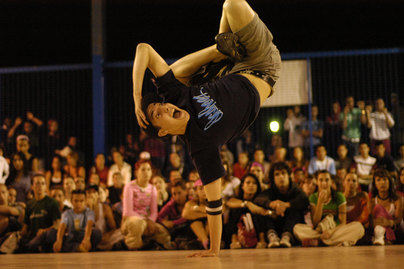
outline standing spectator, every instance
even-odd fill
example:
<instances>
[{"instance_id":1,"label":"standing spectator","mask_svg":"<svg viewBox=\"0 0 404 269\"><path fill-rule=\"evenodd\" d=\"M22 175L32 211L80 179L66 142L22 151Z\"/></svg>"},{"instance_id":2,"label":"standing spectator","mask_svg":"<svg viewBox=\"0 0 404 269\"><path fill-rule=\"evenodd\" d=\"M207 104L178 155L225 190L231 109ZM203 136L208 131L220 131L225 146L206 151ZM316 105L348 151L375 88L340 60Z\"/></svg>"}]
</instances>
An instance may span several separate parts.
<instances>
[{"instance_id":1,"label":"standing spectator","mask_svg":"<svg viewBox=\"0 0 404 269\"><path fill-rule=\"evenodd\" d=\"M386 170L382 169L377 169L374 174L372 184L374 187L372 190L371 211L374 228L374 239L373 244L378 245L385 245L385 239L391 243L396 240L395 233L395 227L399 226L403 218L402 199L397 196L392 178Z\"/></svg>"},{"instance_id":2,"label":"standing spectator","mask_svg":"<svg viewBox=\"0 0 404 269\"><path fill-rule=\"evenodd\" d=\"M261 149L256 149L254 153L254 162L256 162L260 163L263 167L264 177L267 178L268 178L268 176L270 168L270 163L265 160L265 154L263 150Z\"/></svg>"},{"instance_id":3,"label":"standing spectator","mask_svg":"<svg viewBox=\"0 0 404 269\"><path fill-rule=\"evenodd\" d=\"M319 120L318 117L318 106L312 106L311 111L311 115L312 117L311 122L311 126L313 139L312 138L313 146L315 147L321 144L323 136L324 125L323 121ZM306 152L309 152L310 142L311 144L310 137L310 122L308 121L307 121L303 123L302 130L302 134L305 140L304 143L304 147L306 148Z\"/></svg>"},{"instance_id":4,"label":"standing spectator","mask_svg":"<svg viewBox=\"0 0 404 269\"><path fill-rule=\"evenodd\" d=\"M71 252L76 251L83 252L87 252L91 250L95 250L102 237L101 233L98 229L94 227L95 219L95 215L93 211L86 207L86 195L84 191L80 190L76 190L72 192L72 200L73 208L68 210L63 213L60 225L57 232L56 240L53 246L54 252Z\"/></svg>"},{"instance_id":5,"label":"standing spectator","mask_svg":"<svg viewBox=\"0 0 404 269\"><path fill-rule=\"evenodd\" d=\"M372 154L376 154L376 147L375 149L376 144L380 142L384 144L387 154L389 155L391 154L390 137L390 130L394 125L395 123L391 114L390 114L385 106L383 99L380 98L376 100L376 111L372 113L368 110L366 111L367 123L368 128L370 128L371 150Z\"/></svg>"},{"instance_id":6,"label":"standing spectator","mask_svg":"<svg viewBox=\"0 0 404 269\"><path fill-rule=\"evenodd\" d=\"M331 157L327 156L327 152L324 146L323 145L319 145L316 149L316 157L313 157L310 161L308 169L308 173L311 175L315 174L317 171L321 170L325 170L329 171L330 174L335 175L336 175L335 163L333 159Z\"/></svg>"},{"instance_id":7,"label":"standing spectator","mask_svg":"<svg viewBox=\"0 0 404 269\"><path fill-rule=\"evenodd\" d=\"M359 178L359 182L363 191L367 191L368 187L372 180L372 169L376 162L376 158L369 156L369 146L365 143L361 143L359 147L359 151L360 155L354 157L355 164L356 168L356 173L358 174Z\"/></svg>"},{"instance_id":8,"label":"standing spectator","mask_svg":"<svg viewBox=\"0 0 404 269\"><path fill-rule=\"evenodd\" d=\"M393 159L391 156L386 154L386 152L385 147L383 143L379 142L376 146L376 162L375 167L378 168L385 169L394 176L396 176L396 172Z\"/></svg>"},{"instance_id":9,"label":"standing spectator","mask_svg":"<svg viewBox=\"0 0 404 269\"><path fill-rule=\"evenodd\" d=\"M307 171L309 162L307 160L304 156L304 152L302 148L300 147L295 147L293 150L293 154L291 159L288 163L291 169L293 170L297 169L301 169L305 172Z\"/></svg>"},{"instance_id":10,"label":"standing spectator","mask_svg":"<svg viewBox=\"0 0 404 269\"><path fill-rule=\"evenodd\" d=\"M292 109L287 109L287 117L284 123L284 129L289 132L288 133L288 146L290 150L293 148L298 147L302 147L303 145L304 140L301 131L301 126L304 122L301 117L296 117Z\"/></svg>"},{"instance_id":11,"label":"standing spectator","mask_svg":"<svg viewBox=\"0 0 404 269\"><path fill-rule=\"evenodd\" d=\"M350 157L354 156L358 154L358 150L359 144L361 137L361 123L364 124L366 123L366 118L365 111L361 111L359 108L355 108L354 105L355 104L353 96L346 97L346 105L343 111L340 115L340 120L342 124L343 132L342 139L347 146Z\"/></svg>"},{"instance_id":12,"label":"standing spectator","mask_svg":"<svg viewBox=\"0 0 404 269\"><path fill-rule=\"evenodd\" d=\"M24 156L27 161L27 163L28 171L31 172L35 173L39 171L39 160L34 155L30 153L30 141L28 136L24 135L19 135L16 139L16 146L17 152L21 152Z\"/></svg>"},{"instance_id":13,"label":"standing spectator","mask_svg":"<svg viewBox=\"0 0 404 269\"><path fill-rule=\"evenodd\" d=\"M64 174L62 168L62 160L60 156L56 155L55 155L52 160L51 166L50 170L46 172L45 176L48 188L49 189L53 187L57 186L61 187L63 184L63 180Z\"/></svg>"},{"instance_id":14,"label":"standing spectator","mask_svg":"<svg viewBox=\"0 0 404 269\"><path fill-rule=\"evenodd\" d=\"M340 121L340 117L341 109L340 102L336 101L332 103L332 109L331 113L326 119L324 131L324 142L325 144L327 149L334 155L337 149L336 146L340 144L342 132Z\"/></svg>"},{"instance_id":15,"label":"standing spectator","mask_svg":"<svg viewBox=\"0 0 404 269\"><path fill-rule=\"evenodd\" d=\"M309 197L313 227L306 224L296 224L294 228L294 235L301 241L303 246L318 246L318 240L321 239L324 244L332 246L340 245L347 246L355 245L358 240L364 236L364 229L361 223L356 221L347 224L346 217L347 217L346 208L346 200L343 194L335 191L331 188L332 184L331 174L326 170L322 170L317 173L317 179L318 191Z\"/></svg>"},{"instance_id":16,"label":"standing spectator","mask_svg":"<svg viewBox=\"0 0 404 269\"><path fill-rule=\"evenodd\" d=\"M397 146L404 144L404 108L402 102L400 105L400 100L398 94L392 92L391 97L391 101L393 120L394 118L396 123L393 127L392 132L392 139L393 149L397 148Z\"/></svg>"},{"instance_id":17,"label":"standing spectator","mask_svg":"<svg viewBox=\"0 0 404 269\"><path fill-rule=\"evenodd\" d=\"M112 154L113 159L114 163L110 168L108 173L108 177L107 186L112 186L113 184L113 174L117 172L120 172L124 180L124 184L126 184L130 182L132 178L132 169L130 165L124 161L122 154L118 151L113 151Z\"/></svg>"},{"instance_id":18,"label":"standing spectator","mask_svg":"<svg viewBox=\"0 0 404 269\"><path fill-rule=\"evenodd\" d=\"M167 249L171 249L171 243L170 236L164 227L156 222L158 212L157 203L157 191L155 187L149 183L152 176L152 169L150 161L146 161L138 161L135 165L135 171L136 179L133 181L126 184L123 193L123 217L121 231L125 238L125 243L130 250L136 250L141 248L144 244L144 239L151 239L162 245Z\"/></svg>"},{"instance_id":19,"label":"standing spectator","mask_svg":"<svg viewBox=\"0 0 404 269\"><path fill-rule=\"evenodd\" d=\"M243 152L238 155L238 162L234 164L233 169L233 175L238 178L241 178L247 173L249 164L249 157L247 152Z\"/></svg>"},{"instance_id":20,"label":"standing spectator","mask_svg":"<svg viewBox=\"0 0 404 269\"><path fill-rule=\"evenodd\" d=\"M100 179L100 183L104 184L106 186L107 184L109 168L105 165L105 155L101 153L100 153L98 154L97 154L94 161L94 165L90 170L90 175L92 174L96 174L98 175Z\"/></svg>"},{"instance_id":21,"label":"standing spectator","mask_svg":"<svg viewBox=\"0 0 404 269\"><path fill-rule=\"evenodd\" d=\"M265 236L263 232L263 222L259 215L263 216L268 215L268 210L255 204L254 201L257 195L261 193L260 183L256 177L252 174L248 174L241 180L239 193L234 197L231 198L226 204L230 209L229 221L225 230L225 235L231 239L230 248L233 249L238 249L244 247L266 248ZM239 223L243 223L242 218L248 214L250 214L253 226L255 233L255 237L257 241L256 245L246 241L249 239L244 237L243 229L239 227Z\"/></svg>"},{"instance_id":22,"label":"standing spectator","mask_svg":"<svg viewBox=\"0 0 404 269\"><path fill-rule=\"evenodd\" d=\"M401 146L400 144L399 151L399 156L394 162L395 167L397 170L398 171L402 169L403 167L404 169L404 144L402 144ZM1 167L0 169L1 171Z\"/></svg>"},{"instance_id":23,"label":"standing spectator","mask_svg":"<svg viewBox=\"0 0 404 269\"><path fill-rule=\"evenodd\" d=\"M65 199L64 204L70 208L74 207L73 206L71 200L72 197L71 196L72 192L76 189L75 182L73 178L69 176L68 176L64 178L63 183L63 188L65 196Z\"/></svg>"},{"instance_id":24,"label":"standing spectator","mask_svg":"<svg viewBox=\"0 0 404 269\"><path fill-rule=\"evenodd\" d=\"M304 223L304 214L309 205L307 197L297 186L293 184L291 177L291 171L288 165L282 161L274 164L271 168L269 179L270 179L270 188L258 195L254 202L258 205L267 209L273 210L275 216L267 217L266 216L264 229L267 235L269 243L268 248L283 246L284 247L291 247L293 240L293 227L298 223ZM277 236L281 234L281 239Z\"/></svg>"},{"instance_id":25,"label":"standing spectator","mask_svg":"<svg viewBox=\"0 0 404 269\"><path fill-rule=\"evenodd\" d=\"M34 199L30 200L27 205L23 229L21 233L22 237L20 247L33 251L38 249L38 248L44 241L47 236L47 232L57 228L61 216L58 203L53 199L46 195L47 187L45 177L41 174L37 174L32 177L32 183L34 195ZM28 243L26 247L24 243Z\"/></svg>"},{"instance_id":26,"label":"standing spectator","mask_svg":"<svg viewBox=\"0 0 404 269\"><path fill-rule=\"evenodd\" d=\"M59 125L57 121L51 118L48 122L48 131L44 139L43 143L43 147L41 147L42 151L42 155L43 155L45 159L45 164L48 166L45 168L49 169L49 165L54 155L56 150L62 146L61 143L61 136L59 130Z\"/></svg>"},{"instance_id":27,"label":"standing spectator","mask_svg":"<svg viewBox=\"0 0 404 269\"><path fill-rule=\"evenodd\" d=\"M124 185L123 179L121 174L118 172L117 172L113 174L113 185L109 187L108 186L109 196L109 200L111 205L113 205L121 201L121 197Z\"/></svg>"},{"instance_id":28,"label":"standing spectator","mask_svg":"<svg viewBox=\"0 0 404 269\"><path fill-rule=\"evenodd\" d=\"M348 171L350 168L352 164L352 158L349 157L348 153L348 149L345 144L340 144L338 147L337 151L337 155L338 157L335 161L336 169L343 168L344 168Z\"/></svg>"},{"instance_id":29,"label":"standing spectator","mask_svg":"<svg viewBox=\"0 0 404 269\"><path fill-rule=\"evenodd\" d=\"M67 156L67 163L64 167L64 172L65 174L74 178L78 177L79 176L83 178L85 178L85 171L84 167L79 164L79 156L77 152L73 151L74 152L70 152Z\"/></svg>"},{"instance_id":30,"label":"standing spectator","mask_svg":"<svg viewBox=\"0 0 404 269\"><path fill-rule=\"evenodd\" d=\"M0 148L0 184L4 184L6 181L8 177L10 172L9 169L9 165L7 161L3 156L4 152L4 149L1 145Z\"/></svg>"},{"instance_id":31,"label":"standing spectator","mask_svg":"<svg viewBox=\"0 0 404 269\"><path fill-rule=\"evenodd\" d=\"M6 181L7 188L14 188L17 192L16 201L26 203L27 199L27 195L31 188L31 179L29 175L28 170L27 162L23 153L19 152L13 154L11 160L12 160L12 164L11 168L10 175Z\"/></svg>"}]
</instances>

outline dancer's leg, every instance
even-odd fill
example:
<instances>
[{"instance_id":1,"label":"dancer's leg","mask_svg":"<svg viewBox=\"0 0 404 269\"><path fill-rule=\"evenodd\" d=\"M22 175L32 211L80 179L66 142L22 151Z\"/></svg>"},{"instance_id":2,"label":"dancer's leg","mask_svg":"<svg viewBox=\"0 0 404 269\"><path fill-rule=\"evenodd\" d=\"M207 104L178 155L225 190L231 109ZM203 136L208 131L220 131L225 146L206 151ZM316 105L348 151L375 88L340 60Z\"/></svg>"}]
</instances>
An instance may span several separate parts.
<instances>
[{"instance_id":1,"label":"dancer's leg","mask_svg":"<svg viewBox=\"0 0 404 269\"><path fill-rule=\"evenodd\" d=\"M255 14L254 10L253 10L245 0L226 0L223 5L223 9L222 16L220 22L219 33L232 32L234 33L240 30L251 22Z\"/></svg>"}]
</instances>

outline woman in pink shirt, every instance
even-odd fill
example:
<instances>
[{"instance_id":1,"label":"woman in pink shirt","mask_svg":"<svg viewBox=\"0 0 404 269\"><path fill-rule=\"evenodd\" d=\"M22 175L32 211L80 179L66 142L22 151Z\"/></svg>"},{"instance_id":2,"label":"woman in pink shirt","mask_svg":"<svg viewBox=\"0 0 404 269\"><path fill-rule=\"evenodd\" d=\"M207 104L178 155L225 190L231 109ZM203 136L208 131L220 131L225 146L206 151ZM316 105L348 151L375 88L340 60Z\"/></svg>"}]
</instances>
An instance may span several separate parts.
<instances>
[{"instance_id":1,"label":"woman in pink shirt","mask_svg":"<svg viewBox=\"0 0 404 269\"><path fill-rule=\"evenodd\" d=\"M157 191L155 187L149 183L152 176L152 166L150 161L146 160L140 160L135 165L135 173L136 179L126 184L123 191L123 218L121 231L125 238L125 242L129 250L135 250L140 249L143 245L143 241L142 237L153 240L162 245L167 249L171 249L171 239L167 230L161 225L155 222L158 214L157 203Z\"/></svg>"}]
</instances>

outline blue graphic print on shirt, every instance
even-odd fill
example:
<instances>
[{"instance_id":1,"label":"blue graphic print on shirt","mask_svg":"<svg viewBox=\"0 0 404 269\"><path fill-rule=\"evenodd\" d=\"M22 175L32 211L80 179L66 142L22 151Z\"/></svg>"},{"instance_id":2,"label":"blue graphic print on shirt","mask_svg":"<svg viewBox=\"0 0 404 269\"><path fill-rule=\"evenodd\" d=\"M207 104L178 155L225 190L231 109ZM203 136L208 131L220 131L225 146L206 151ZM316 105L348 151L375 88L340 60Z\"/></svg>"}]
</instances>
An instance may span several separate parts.
<instances>
[{"instance_id":1,"label":"blue graphic print on shirt","mask_svg":"<svg viewBox=\"0 0 404 269\"><path fill-rule=\"evenodd\" d=\"M194 96L193 99L200 103L203 110L198 113L198 118L205 117L209 120L204 129L205 131L209 129L212 125L219 121L223 116L223 112L216 106L216 101L210 98L210 96L206 93L204 91L203 87L201 87L200 92L201 94L197 96Z\"/></svg>"}]
</instances>

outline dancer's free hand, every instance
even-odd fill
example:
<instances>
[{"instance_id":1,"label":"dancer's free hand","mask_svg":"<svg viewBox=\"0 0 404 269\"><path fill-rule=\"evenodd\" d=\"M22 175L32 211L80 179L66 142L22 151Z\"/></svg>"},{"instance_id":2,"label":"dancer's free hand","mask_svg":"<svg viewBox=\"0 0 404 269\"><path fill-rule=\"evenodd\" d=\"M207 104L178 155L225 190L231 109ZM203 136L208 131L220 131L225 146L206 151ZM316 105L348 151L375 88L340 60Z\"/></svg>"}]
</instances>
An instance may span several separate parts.
<instances>
[{"instance_id":1,"label":"dancer's free hand","mask_svg":"<svg viewBox=\"0 0 404 269\"><path fill-rule=\"evenodd\" d=\"M149 124L143 111L141 108L140 102L137 104L135 104L135 112L136 116L139 126L145 129L148 127L145 125L149 125Z\"/></svg>"}]
</instances>

